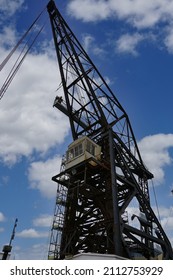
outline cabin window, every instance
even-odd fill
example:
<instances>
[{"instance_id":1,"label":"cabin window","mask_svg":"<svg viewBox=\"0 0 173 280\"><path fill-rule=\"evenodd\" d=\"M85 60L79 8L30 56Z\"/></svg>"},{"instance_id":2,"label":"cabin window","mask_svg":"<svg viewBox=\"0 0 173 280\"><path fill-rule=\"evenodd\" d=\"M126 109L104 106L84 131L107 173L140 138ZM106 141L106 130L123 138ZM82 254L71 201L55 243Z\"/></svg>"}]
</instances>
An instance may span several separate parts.
<instances>
[{"instance_id":1,"label":"cabin window","mask_svg":"<svg viewBox=\"0 0 173 280\"><path fill-rule=\"evenodd\" d=\"M74 157L74 149L70 149L67 153L67 158L68 160L72 160Z\"/></svg>"},{"instance_id":2,"label":"cabin window","mask_svg":"<svg viewBox=\"0 0 173 280\"><path fill-rule=\"evenodd\" d=\"M81 155L82 153L83 155L83 146L81 142L79 145L77 145L74 149L74 153L75 155L73 156L77 157Z\"/></svg>"},{"instance_id":3,"label":"cabin window","mask_svg":"<svg viewBox=\"0 0 173 280\"><path fill-rule=\"evenodd\" d=\"M77 145L69 150L67 153L67 160L69 161L83 154L83 146L81 142L79 145Z\"/></svg>"},{"instance_id":4,"label":"cabin window","mask_svg":"<svg viewBox=\"0 0 173 280\"><path fill-rule=\"evenodd\" d=\"M95 154L95 145L91 142L87 140L86 148L86 152L87 151L94 156Z\"/></svg>"}]
</instances>

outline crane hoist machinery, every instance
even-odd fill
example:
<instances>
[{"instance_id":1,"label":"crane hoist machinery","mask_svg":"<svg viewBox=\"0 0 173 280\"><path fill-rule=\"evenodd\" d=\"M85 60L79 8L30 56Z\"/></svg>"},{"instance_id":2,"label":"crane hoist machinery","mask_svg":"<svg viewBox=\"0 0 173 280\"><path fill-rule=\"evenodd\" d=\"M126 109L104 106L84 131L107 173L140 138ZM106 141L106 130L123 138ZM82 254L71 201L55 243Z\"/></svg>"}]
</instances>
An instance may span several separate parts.
<instances>
[{"instance_id":1,"label":"crane hoist machinery","mask_svg":"<svg viewBox=\"0 0 173 280\"><path fill-rule=\"evenodd\" d=\"M111 254L130 259L173 259L173 251L169 240L151 206L149 193L148 182L154 177L145 166L142 160L128 116L107 83L94 64L56 7L55 2L52 0L48 3L47 8L50 19L63 89L63 95L56 97L54 106L69 118L73 141L69 146L63 159L60 173L51 178L58 184L54 216L51 233L48 259L65 259L80 253Z\"/></svg>"}]
</instances>

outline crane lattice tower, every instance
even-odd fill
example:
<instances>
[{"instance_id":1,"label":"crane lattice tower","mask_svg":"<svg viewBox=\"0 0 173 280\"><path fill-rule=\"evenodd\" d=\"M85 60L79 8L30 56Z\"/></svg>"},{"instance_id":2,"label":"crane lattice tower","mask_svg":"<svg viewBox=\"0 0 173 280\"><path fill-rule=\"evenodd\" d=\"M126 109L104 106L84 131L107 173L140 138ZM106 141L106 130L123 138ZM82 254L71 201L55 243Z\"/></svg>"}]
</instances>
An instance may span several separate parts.
<instances>
[{"instance_id":1,"label":"crane lattice tower","mask_svg":"<svg viewBox=\"0 0 173 280\"><path fill-rule=\"evenodd\" d=\"M90 252L104 254L114 254L131 259L137 256L147 259L152 259L161 253L163 259L173 259L173 254L171 245L161 225L151 207L148 186L148 182L153 176L146 168L142 160L128 116L108 85L56 7L55 3L51 0L47 5L61 77L64 95L56 97L54 106L69 118L73 140L62 163L62 167L60 173L54 176L53 180L58 183L57 195L48 256L49 259L62 259L84 252ZM139 206L129 221L128 210L133 205Z\"/></svg>"}]
</instances>

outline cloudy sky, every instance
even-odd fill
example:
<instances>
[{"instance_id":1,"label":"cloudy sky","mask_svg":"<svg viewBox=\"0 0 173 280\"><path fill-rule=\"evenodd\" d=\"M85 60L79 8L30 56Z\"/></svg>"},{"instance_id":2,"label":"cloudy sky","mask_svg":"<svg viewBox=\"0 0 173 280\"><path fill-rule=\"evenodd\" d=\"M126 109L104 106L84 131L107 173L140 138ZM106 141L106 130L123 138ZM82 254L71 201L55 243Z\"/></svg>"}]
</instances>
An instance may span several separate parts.
<instances>
[{"instance_id":1,"label":"cloudy sky","mask_svg":"<svg viewBox=\"0 0 173 280\"><path fill-rule=\"evenodd\" d=\"M117 97L128 114L144 161L155 177L150 187L152 208L156 209L155 193L156 194L161 222L172 243L173 241L173 197L171 193L173 186L173 113L172 109L173 99L173 0L78 0L61 1L55 0L57 6L64 17L85 48L103 76L109 79L111 87ZM0 249L9 241L15 218L19 220L13 247L12 259L45 259L47 255L51 222L52 221L56 192L56 184L51 181L51 177L59 172L61 158L71 140L68 119L52 106L60 81L47 11L45 11L36 29L38 29L45 22L45 26L34 47L27 56L21 67L0 102L0 203ZM0 64L5 59L9 52L15 45L37 16L46 7L48 0L0 0ZM20 50L17 50L8 63L0 72L0 87L2 87Z\"/></svg>"}]
</instances>

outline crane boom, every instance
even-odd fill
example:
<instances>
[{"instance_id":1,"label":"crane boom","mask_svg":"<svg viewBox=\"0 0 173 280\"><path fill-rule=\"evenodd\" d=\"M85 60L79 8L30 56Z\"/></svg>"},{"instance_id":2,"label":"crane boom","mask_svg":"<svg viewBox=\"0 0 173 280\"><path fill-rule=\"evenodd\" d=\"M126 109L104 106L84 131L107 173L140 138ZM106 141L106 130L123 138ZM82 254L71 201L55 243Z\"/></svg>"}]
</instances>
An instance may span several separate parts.
<instances>
[{"instance_id":1,"label":"crane boom","mask_svg":"<svg viewBox=\"0 0 173 280\"><path fill-rule=\"evenodd\" d=\"M54 181L58 183L57 197L53 223L52 227L49 254L49 259L63 259L70 255L74 255L80 252L91 252L107 254L114 254L132 259L139 255L146 259L156 258L159 253L163 259L173 259L172 248L167 236L151 207L148 186L148 182L153 176L144 165L134 135L128 116L110 88L60 13L53 0L51 0L47 6L50 19L64 94L55 99L54 106L69 118L72 135L74 141L69 147L66 158L63 163L61 172L53 177ZM129 208L138 203L138 214L134 213L131 217L132 222L135 218L137 226L129 221L127 213Z\"/></svg>"}]
</instances>

